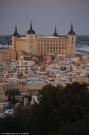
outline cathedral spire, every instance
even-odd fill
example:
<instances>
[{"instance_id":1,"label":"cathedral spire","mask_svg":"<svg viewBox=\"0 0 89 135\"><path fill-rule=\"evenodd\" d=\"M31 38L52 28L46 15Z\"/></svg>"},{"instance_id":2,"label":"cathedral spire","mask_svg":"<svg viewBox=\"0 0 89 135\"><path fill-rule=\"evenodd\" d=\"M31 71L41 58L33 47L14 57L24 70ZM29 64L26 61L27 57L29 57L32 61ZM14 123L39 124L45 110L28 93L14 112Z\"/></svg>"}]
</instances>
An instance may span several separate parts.
<instances>
[{"instance_id":1,"label":"cathedral spire","mask_svg":"<svg viewBox=\"0 0 89 135\"><path fill-rule=\"evenodd\" d=\"M30 24L30 29L33 29L32 22L32 20Z\"/></svg>"},{"instance_id":2,"label":"cathedral spire","mask_svg":"<svg viewBox=\"0 0 89 135\"><path fill-rule=\"evenodd\" d=\"M71 26L70 30L73 31L73 24L71 22Z\"/></svg>"},{"instance_id":3,"label":"cathedral spire","mask_svg":"<svg viewBox=\"0 0 89 135\"><path fill-rule=\"evenodd\" d=\"M15 25L15 30L13 34L13 36L14 36L18 37L19 35L18 31L17 30L17 25Z\"/></svg>"},{"instance_id":4,"label":"cathedral spire","mask_svg":"<svg viewBox=\"0 0 89 135\"><path fill-rule=\"evenodd\" d=\"M70 31L67 33L70 35L75 35L75 33L73 29L73 24L71 23Z\"/></svg>"},{"instance_id":5,"label":"cathedral spire","mask_svg":"<svg viewBox=\"0 0 89 135\"><path fill-rule=\"evenodd\" d=\"M35 34L35 30L34 32L32 22L31 20L30 27L30 28L27 32L27 34Z\"/></svg>"},{"instance_id":6,"label":"cathedral spire","mask_svg":"<svg viewBox=\"0 0 89 135\"><path fill-rule=\"evenodd\" d=\"M53 35L56 36L58 36L56 26L55 26Z\"/></svg>"}]
</instances>

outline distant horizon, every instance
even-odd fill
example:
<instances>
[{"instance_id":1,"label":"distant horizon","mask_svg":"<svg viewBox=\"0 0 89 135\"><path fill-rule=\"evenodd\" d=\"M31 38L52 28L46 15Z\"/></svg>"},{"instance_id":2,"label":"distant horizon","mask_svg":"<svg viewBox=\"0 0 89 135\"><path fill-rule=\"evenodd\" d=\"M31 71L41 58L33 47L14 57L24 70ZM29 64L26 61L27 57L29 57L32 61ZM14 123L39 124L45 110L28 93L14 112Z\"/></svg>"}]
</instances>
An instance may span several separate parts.
<instances>
[{"instance_id":1,"label":"distant horizon","mask_svg":"<svg viewBox=\"0 0 89 135\"><path fill-rule=\"evenodd\" d=\"M53 33L47 34L38 34L35 30L36 34L36 35L41 36L49 36L53 35ZM3 34L0 33L0 36L12 36L14 32L13 30L13 33L7 34L9 33ZM74 33L78 36L88 36L89 38L89 35L87 34L81 34L83 33L80 34ZM19 33L19 32L18 30L19 35L25 36L27 33L23 34L25 33ZM58 33L58 36L63 35L64 35L64 36L68 34L68 32L64 34L62 34Z\"/></svg>"}]
</instances>

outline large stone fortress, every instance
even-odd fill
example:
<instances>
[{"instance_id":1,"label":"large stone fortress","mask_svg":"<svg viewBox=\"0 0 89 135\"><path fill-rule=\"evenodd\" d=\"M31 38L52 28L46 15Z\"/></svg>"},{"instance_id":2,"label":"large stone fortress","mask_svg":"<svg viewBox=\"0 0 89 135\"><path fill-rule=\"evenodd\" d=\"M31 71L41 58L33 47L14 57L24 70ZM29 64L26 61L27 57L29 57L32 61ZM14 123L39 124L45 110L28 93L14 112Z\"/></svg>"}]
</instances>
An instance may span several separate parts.
<instances>
[{"instance_id":1,"label":"large stone fortress","mask_svg":"<svg viewBox=\"0 0 89 135\"><path fill-rule=\"evenodd\" d=\"M24 36L20 36L17 30L17 27L15 27L15 31L12 38L12 46L13 50L14 50L18 53L16 54L21 54L22 52L26 52L30 54L37 55L45 54L50 55L50 54L53 55L58 54L66 56L75 56L76 54L76 35L73 29L73 25L71 23L71 27L70 30L67 35L63 36L65 35L58 35L57 33L56 26L53 34L54 35L48 36L41 36L37 35L33 28L32 23L30 25L30 29L28 30L26 35Z\"/></svg>"}]
</instances>

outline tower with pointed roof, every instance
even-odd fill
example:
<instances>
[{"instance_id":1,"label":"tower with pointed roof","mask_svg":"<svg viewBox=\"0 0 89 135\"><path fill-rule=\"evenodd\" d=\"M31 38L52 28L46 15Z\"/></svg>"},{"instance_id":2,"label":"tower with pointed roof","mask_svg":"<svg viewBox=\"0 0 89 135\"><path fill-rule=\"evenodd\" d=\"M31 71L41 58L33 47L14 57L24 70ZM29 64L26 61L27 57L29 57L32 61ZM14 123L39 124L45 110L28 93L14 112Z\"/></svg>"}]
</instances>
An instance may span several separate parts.
<instances>
[{"instance_id":1,"label":"tower with pointed roof","mask_svg":"<svg viewBox=\"0 0 89 135\"><path fill-rule=\"evenodd\" d=\"M19 37L19 34L17 30L17 25L15 25L15 30L13 34L14 37Z\"/></svg>"},{"instance_id":2,"label":"tower with pointed roof","mask_svg":"<svg viewBox=\"0 0 89 135\"><path fill-rule=\"evenodd\" d=\"M27 34L36 34L34 30L33 29L32 21L31 20L30 27L30 28L27 32Z\"/></svg>"},{"instance_id":3,"label":"tower with pointed roof","mask_svg":"<svg viewBox=\"0 0 89 135\"><path fill-rule=\"evenodd\" d=\"M15 51L16 47L16 42L17 38L19 38L20 37L17 29L17 25L15 25L15 29L13 34L12 37L12 47Z\"/></svg>"},{"instance_id":4,"label":"tower with pointed roof","mask_svg":"<svg viewBox=\"0 0 89 135\"><path fill-rule=\"evenodd\" d=\"M17 30L17 26L15 26L15 30L12 37L12 45L14 50L16 51L18 59L25 53L23 52L25 52L29 54L36 55L45 55L43 54L51 55L55 55L59 54L57 55L67 56L71 56L71 57L76 55L76 35L73 28L73 24L71 24L70 29L67 35L60 35L60 36L58 35L56 26L55 26L53 35L46 36L42 35L37 35L34 29L33 30L33 25L31 21L30 26L30 27L26 33L26 35L24 36L19 36L19 34Z\"/></svg>"},{"instance_id":5,"label":"tower with pointed roof","mask_svg":"<svg viewBox=\"0 0 89 135\"><path fill-rule=\"evenodd\" d=\"M58 36L57 30L56 27L56 25L54 31L53 36Z\"/></svg>"},{"instance_id":6,"label":"tower with pointed roof","mask_svg":"<svg viewBox=\"0 0 89 135\"><path fill-rule=\"evenodd\" d=\"M68 55L73 56L75 56L76 52L76 35L73 28L73 24L71 23L70 31L68 33L68 45L67 52L68 50Z\"/></svg>"},{"instance_id":7,"label":"tower with pointed roof","mask_svg":"<svg viewBox=\"0 0 89 135\"><path fill-rule=\"evenodd\" d=\"M69 30L68 35L75 35L75 33L73 29L73 24L71 22L70 32Z\"/></svg>"},{"instance_id":8,"label":"tower with pointed roof","mask_svg":"<svg viewBox=\"0 0 89 135\"><path fill-rule=\"evenodd\" d=\"M29 30L27 32L27 36L26 34L27 40L27 47L25 51L32 54L36 54L37 50L37 37L36 33L33 28L32 21L31 21Z\"/></svg>"}]
</instances>

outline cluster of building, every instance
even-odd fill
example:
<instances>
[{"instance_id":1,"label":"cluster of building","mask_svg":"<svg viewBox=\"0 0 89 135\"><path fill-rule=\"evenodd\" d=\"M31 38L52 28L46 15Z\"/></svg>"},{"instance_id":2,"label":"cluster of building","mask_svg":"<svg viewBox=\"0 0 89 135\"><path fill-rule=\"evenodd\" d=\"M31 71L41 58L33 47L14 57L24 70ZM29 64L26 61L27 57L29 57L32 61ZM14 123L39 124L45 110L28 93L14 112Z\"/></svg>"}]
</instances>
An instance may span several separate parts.
<instances>
[{"instance_id":1,"label":"cluster of building","mask_svg":"<svg viewBox=\"0 0 89 135\"><path fill-rule=\"evenodd\" d=\"M10 90L19 90L22 95L33 95L33 96L38 94L39 90L41 90L45 85L50 84L55 86L59 85L63 85L64 86L68 83L77 82L84 83L89 83L89 74L88 76L89 70L89 55L81 55L77 54L76 47L76 35L73 29L73 25L71 23L71 27L70 30L67 35L58 35L56 28L56 26L53 35L49 36L41 36L37 35L35 31L34 32L32 24L31 22L30 28L27 32L26 36L20 36L17 30L17 27L15 27L15 31L12 37L12 46L8 48L0 49L0 101L4 101L9 99L8 98L5 93Z\"/></svg>"},{"instance_id":2,"label":"cluster of building","mask_svg":"<svg viewBox=\"0 0 89 135\"><path fill-rule=\"evenodd\" d=\"M59 54L67 56L75 56L76 52L76 36L74 30L73 32L73 27L72 23L71 26L70 30L67 35L58 35L56 28L56 26L53 34L54 35L48 36L43 36L37 35L35 31L33 29L32 22L30 25L30 29L28 30L26 35L24 36L19 35L18 30L17 32L17 27L15 27L15 31L12 37L12 47L8 49L4 50L6 49L0 51L0 61L2 64L2 61L11 61L17 59L18 59L22 56L24 52L29 53L35 55L41 55L45 54L54 55ZM4 58L3 53L5 53L5 57Z\"/></svg>"}]
</instances>

